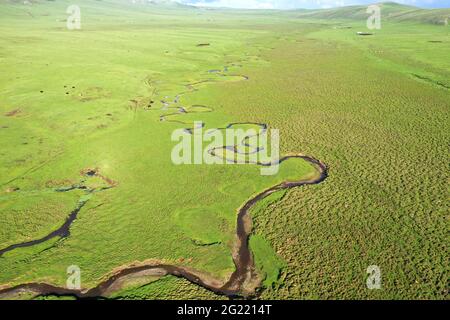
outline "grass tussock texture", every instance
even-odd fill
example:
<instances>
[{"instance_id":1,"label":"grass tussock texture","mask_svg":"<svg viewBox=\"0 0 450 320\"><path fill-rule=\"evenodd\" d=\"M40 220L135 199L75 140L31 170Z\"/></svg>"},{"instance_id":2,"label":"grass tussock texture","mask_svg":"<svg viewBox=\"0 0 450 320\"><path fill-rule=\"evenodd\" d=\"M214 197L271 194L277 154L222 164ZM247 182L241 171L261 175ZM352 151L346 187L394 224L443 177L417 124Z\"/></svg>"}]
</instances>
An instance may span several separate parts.
<instances>
[{"instance_id":1,"label":"grass tussock texture","mask_svg":"<svg viewBox=\"0 0 450 320\"><path fill-rule=\"evenodd\" d=\"M285 41L281 49L276 49L264 56L272 62L271 66L252 74L254 81L233 97L248 97L247 108L230 108L234 116L251 117L258 122L268 119L284 133L283 150L288 151L301 147L307 153L314 154L330 166L330 176L324 184L290 191L280 202L257 208L254 213L255 234L268 240L275 251L287 264L280 276L279 284L263 292L262 298L429 298L445 298L448 287L448 252L446 248L448 225L447 191L448 187L448 166L449 91L410 78L408 66L397 65L391 70L392 60L382 61L355 47L346 47L337 42L325 42L309 36L296 38L300 44ZM383 270L383 290L368 291L365 282L367 266L377 264ZM251 100L255 92L271 91L273 95ZM404 52L405 59L414 59L414 53ZM430 63L431 70L440 62L436 60ZM221 95L231 97L225 88ZM267 263L272 265L273 258L267 258Z\"/></svg>"},{"instance_id":2,"label":"grass tussock texture","mask_svg":"<svg viewBox=\"0 0 450 320\"><path fill-rule=\"evenodd\" d=\"M65 285L67 266L78 265L82 271L82 286L90 289L114 269L138 261L154 260L195 268L226 280L234 269L231 253L235 243L236 211L251 196L280 182L313 175L313 168L302 160L282 167L277 177L261 177L257 166L174 166L170 159L172 131L184 125L160 120L167 100L177 107L207 106L214 111L187 115L182 121L202 120L212 129L234 122L260 122L281 130L281 154L302 153L314 156L329 165L329 178L322 184L273 194L253 208L254 231L249 243L262 279L261 298L301 299L308 298L424 298L446 298L448 286L448 174L449 90L449 31L443 25L419 24L418 20L390 21L372 37L358 37L355 33L365 26L365 19L357 17L302 17L297 13L203 10L186 7L133 5L118 1L83 1L78 1L82 11L82 30L69 32L65 27L67 1L35 2L31 5L1 1L0 6L0 131L2 147L0 154L0 247L41 238L62 224L70 212L89 197L70 229L70 236L11 251L0 257L0 287L29 282L43 282ZM164 277L122 289L112 297L129 299L214 298L212 294L181 279ZM365 287L368 265L379 265L382 272L382 290L370 291ZM188 89L192 83L204 83L193 90ZM88 194L80 185L90 190L103 190ZM97 176L85 178L93 170ZM175 96L188 91L180 100Z\"/></svg>"}]
</instances>

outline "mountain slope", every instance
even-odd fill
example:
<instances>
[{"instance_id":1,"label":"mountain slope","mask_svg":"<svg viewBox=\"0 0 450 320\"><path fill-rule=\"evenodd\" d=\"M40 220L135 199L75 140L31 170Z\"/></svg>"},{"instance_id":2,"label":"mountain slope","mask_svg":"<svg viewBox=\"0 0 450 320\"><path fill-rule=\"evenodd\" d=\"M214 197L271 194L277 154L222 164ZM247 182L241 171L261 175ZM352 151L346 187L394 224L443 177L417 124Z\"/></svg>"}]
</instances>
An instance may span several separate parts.
<instances>
[{"instance_id":1,"label":"mountain slope","mask_svg":"<svg viewBox=\"0 0 450 320\"><path fill-rule=\"evenodd\" d=\"M380 3L382 17L389 21L406 21L439 24L445 24L446 19L450 20L450 9L423 9L412 6L404 5L392 2L387 2L383 3ZM299 14L299 18L330 19L364 19L368 17L367 6L349 6L339 8L315 10L303 11Z\"/></svg>"}]
</instances>

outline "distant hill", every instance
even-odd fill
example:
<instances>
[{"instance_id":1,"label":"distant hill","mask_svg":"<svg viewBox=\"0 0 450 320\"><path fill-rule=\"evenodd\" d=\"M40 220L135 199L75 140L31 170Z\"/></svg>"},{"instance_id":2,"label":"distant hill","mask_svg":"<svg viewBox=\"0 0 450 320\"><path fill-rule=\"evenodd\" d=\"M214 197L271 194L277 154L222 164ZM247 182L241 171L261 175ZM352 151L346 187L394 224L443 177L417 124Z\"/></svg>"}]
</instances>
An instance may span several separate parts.
<instances>
[{"instance_id":1,"label":"distant hill","mask_svg":"<svg viewBox=\"0 0 450 320\"><path fill-rule=\"evenodd\" d=\"M412 6L404 5L393 2L382 2L384 3L379 3L384 20L385 19L389 21L406 21L439 24L445 24L446 18L450 24L450 9L424 9ZM368 17L367 11L367 5L361 6L350 6L330 9L310 10L305 10L299 11L299 17L319 19L363 19Z\"/></svg>"},{"instance_id":2,"label":"distant hill","mask_svg":"<svg viewBox=\"0 0 450 320\"><path fill-rule=\"evenodd\" d=\"M104 0L106 1L100 0L91 0L96 1L101 3L105 3L105 5L112 4L131 5L133 4L152 5L156 7L162 7L169 8L167 7L178 8L196 8L196 7L185 4L175 0ZM65 1L57 0L0 0L0 3L27 4L44 4L50 2L55 2L60 3ZM81 2L87 2L82 0Z\"/></svg>"},{"instance_id":3,"label":"distant hill","mask_svg":"<svg viewBox=\"0 0 450 320\"><path fill-rule=\"evenodd\" d=\"M225 8L209 8L208 10L215 12L240 13L248 13L265 15L272 14L286 15L290 17L316 19L324 19L328 20L335 19L362 20L367 19L368 13L366 12L368 5L356 5L336 8L308 10L309 9L289 10L284 11L276 10L249 10ZM398 22L406 21L411 22L438 24L443 25L446 21L450 24L450 9L424 9L412 6L404 5L393 2L385 2L380 3L383 20ZM120 8L121 10L146 12L145 8L171 11L180 9L182 11L186 9L190 10L199 8L194 6L183 4L176 0L76 0L78 4L90 4L97 7L112 8ZM69 0L0 0L0 4L9 4L21 6L38 5L65 5L73 2Z\"/></svg>"}]
</instances>

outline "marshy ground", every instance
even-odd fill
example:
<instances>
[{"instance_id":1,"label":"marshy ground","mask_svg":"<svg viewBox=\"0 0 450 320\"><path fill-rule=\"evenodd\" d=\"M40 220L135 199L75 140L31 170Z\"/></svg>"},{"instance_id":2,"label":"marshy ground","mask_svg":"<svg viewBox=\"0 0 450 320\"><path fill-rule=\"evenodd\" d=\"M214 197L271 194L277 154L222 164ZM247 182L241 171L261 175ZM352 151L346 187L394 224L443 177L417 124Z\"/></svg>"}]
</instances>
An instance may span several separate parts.
<instances>
[{"instance_id":1,"label":"marshy ground","mask_svg":"<svg viewBox=\"0 0 450 320\"><path fill-rule=\"evenodd\" d=\"M84 1L79 1L83 15L82 30L68 31L65 25L67 1L35 3L31 6L11 2L0 4L0 129L2 148L0 152L0 258L0 293L19 298L56 298L60 293L71 297L84 295L139 299L194 298L222 298L214 293L254 293L261 298L445 298L447 293L448 265L447 236L448 226L447 185L450 84L449 28L418 19L404 22L390 21L370 37L359 37L355 31L364 29L366 19L322 19L316 16L302 17L295 13L280 13L236 11L233 15L222 11L138 6L112 1ZM284 162L277 176L262 177L257 165L174 166L170 159L172 131L181 128L193 130L192 123L201 120L207 129L224 128L231 124L261 124L281 130L281 155L301 155ZM82 293L64 291L67 266L78 265L82 271ZM366 267L377 264L383 272L383 290L366 290ZM18 286L29 290L4 291ZM69 220L70 227L56 233ZM46 283L37 289L35 283Z\"/></svg>"}]
</instances>

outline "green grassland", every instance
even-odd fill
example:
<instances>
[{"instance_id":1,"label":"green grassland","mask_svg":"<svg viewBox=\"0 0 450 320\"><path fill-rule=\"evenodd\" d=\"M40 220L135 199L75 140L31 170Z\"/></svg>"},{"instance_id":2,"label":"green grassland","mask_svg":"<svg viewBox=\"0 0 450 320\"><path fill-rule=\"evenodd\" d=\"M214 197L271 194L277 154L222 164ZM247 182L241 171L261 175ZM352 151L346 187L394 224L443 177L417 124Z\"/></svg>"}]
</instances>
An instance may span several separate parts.
<instances>
[{"instance_id":1,"label":"green grassland","mask_svg":"<svg viewBox=\"0 0 450 320\"><path fill-rule=\"evenodd\" d=\"M276 88L278 97L283 97L284 112L270 113L280 105L269 98L248 103L248 109L233 111L237 115L258 113L257 120L262 121L268 118L274 126L284 128L284 133L291 137L284 145L286 151L301 147L307 153L316 155L330 166L330 178L322 185L289 191L282 201L254 212L255 233L267 239L276 252L287 264L280 277L283 285L264 291L261 298L357 298L368 299L445 298L448 290L448 251L445 244L448 239L448 174L449 90L434 84L449 72L447 56L449 39L442 27L416 25L411 31L423 30L414 41L423 42L430 36L444 37L444 47L425 48L413 50L412 35L401 41L402 32L411 26L401 26L383 29L383 38L391 39L391 43L370 38L370 47L348 30L337 31L330 26L297 38L300 45L285 40L284 49L277 49L267 54L266 59L273 61L270 70L266 69L253 78L256 85L259 76L262 80L248 95ZM366 267L373 264L380 265L383 271L383 290L369 291L365 288ZM420 81L411 75L412 65L435 81ZM373 53L387 48L392 52L388 58ZM413 61L426 61L421 66Z\"/></svg>"},{"instance_id":2,"label":"green grassland","mask_svg":"<svg viewBox=\"0 0 450 320\"><path fill-rule=\"evenodd\" d=\"M325 183L276 193L252 208L254 233L249 242L259 271L264 278L260 298L302 299L307 298L446 298L448 282L448 143L450 98L449 27L417 20L389 21L369 39L354 35L366 22L358 17L303 17L297 12L206 10L180 6L134 5L116 0L78 1L82 11L82 30L68 31L65 26L66 10L71 1L38 1L30 5L5 1L0 2L0 164L0 249L12 244L41 238L56 228L89 192L78 189L61 193L54 190L84 184L95 190L71 227L69 237L9 252L0 257L0 287L41 281L64 286L67 266L80 265L83 288L91 288L113 270L137 261L153 260L199 269L224 280L234 271L232 256L235 239L237 209L253 195L281 182L314 175L314 168L303 160L285 162L277 176L260 176L259 166L219 165L174 166L171 160L171 132L186 125L161 120L163 102L185 92L189 84L208 81L182 96L176 107L207 106L212 111L176 116L177 121L205 121L207 128L220 128L235 122L265 123L281 132L281 154L300 153L312 155L329 165L330 173ZM213 294L182 279L167 277L118 292L113 298L135 299L216 298ZM365 287L366 267L377 264L383 272L383 290L370 291ZM104 190L105 180L85 179L84 171L96 168L114 187ZM207 71L225 69L229 69L224 76Z\"/></svg>"},{"instance_id":3,"label":"green grassland","mask_svg":"<svg viewBox=\"0 0 450 320\"><path fill-rule=\"evenodd\" d=\"M80 190L57 195L55 189L78 184L83 170L95 168L118 185L114 188L93 195L71 228L69 237L64 240L9 252L2 256L1 283L10 285L41 279L58 284L64 284L67 266L78 264L83 271L83 286L91 287L112 270L135 261L155 259L169 263L191 266L226 279L234 269L231 254L235 239L236 210L252 195L282 181L305 176L314 172L314 168L302 160L282 166L278 176L262 177L257 166L174 166L171 161L171 132L181 124L160 121L160 115L170 111L161 111L161 101L185 91L188 84L210 79L213 84L235 82L241 65L254 66L265 63L258 58L258 51L245 47L244 41L263 37L265 33L226 26L208 29L206 18L191 20L185 13L163 8L154 14L151 8L130 8L112 3L111 7L88 1L83 12L83 27L81 31L67 32L64 23L52 23L67 3L40 3L30 7L34 16L43 16L42 20L28 17L4 20L2 35L6 54L3 61L2 140L6 147L2 151L2 184L5 206L2 212L2 246L38 238L50 232L75 207ZM188 115L184 121L203 120L209 128L222 127L236 120L224 114L224 106L208 97L208 85L203 85L202 89L183 96L179 104L186 106L197 104L211 106L214 112ZM230 75L225 77L209 74L208 70L228 66ZM20 4L6 7L17 14L23 10ZM134 23L129 27L121 27L121 18ZM61 208L46 209L56 200ZM111 20L101 23L105 14L111 14ZM203 48L197 44L211 42L211 47ZM165 17L172 17L171 22L165 22ZM147 107L153 100L156 107ZM146 16L137 12L147 10Z\"/></svg>"}]
</instances>

